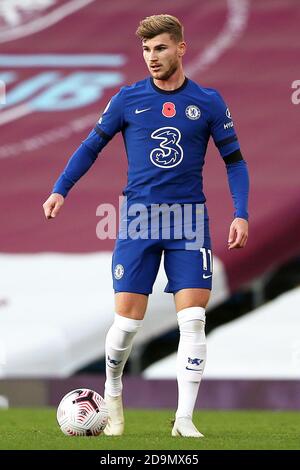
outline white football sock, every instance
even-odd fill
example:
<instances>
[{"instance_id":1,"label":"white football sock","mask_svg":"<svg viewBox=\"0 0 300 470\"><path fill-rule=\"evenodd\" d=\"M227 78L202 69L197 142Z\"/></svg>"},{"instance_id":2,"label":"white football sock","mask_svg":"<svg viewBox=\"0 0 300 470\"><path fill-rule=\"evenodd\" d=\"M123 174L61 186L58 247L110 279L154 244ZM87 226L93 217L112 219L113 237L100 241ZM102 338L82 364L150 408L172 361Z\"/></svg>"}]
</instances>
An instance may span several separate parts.
<instances>
[{"instance_id":1,"label":"white football sock","mask_svg":"<svg viewBox=\"0 0 300 470\"><path fill-rule=\"evenodd\" d=\"M142 323L142 320L135 320L115 314L114 322L108 332L106 338L105 348L106 358L106 375L105 390L109 395L113 397L121 395L122 391L122 378L123 370L130 353L132 346L134 337Z\"/></svg>"},{"instance_id":2,"label":"white football sock","mask_svg":"<svg viewBox=\"0 0 300 470\"><path fill-rule=\"evenodd\" d=\"M177 313L180 335L177 357L177 371L178 393L178 407L176 413L176 418L185 417L192 419L193 413L206 360L205 316L205 309L201 307L192 307L181 310Z\"/></svg>"}]
</instances>

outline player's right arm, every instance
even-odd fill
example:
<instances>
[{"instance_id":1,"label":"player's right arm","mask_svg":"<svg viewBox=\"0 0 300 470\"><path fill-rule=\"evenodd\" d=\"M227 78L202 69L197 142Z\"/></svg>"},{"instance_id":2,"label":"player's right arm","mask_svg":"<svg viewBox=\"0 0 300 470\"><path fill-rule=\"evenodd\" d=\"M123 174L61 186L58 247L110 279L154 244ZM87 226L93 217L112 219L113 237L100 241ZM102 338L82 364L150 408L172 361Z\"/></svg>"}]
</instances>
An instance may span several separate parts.
<instances>
[{"instance_id":1,"label":"player's right arm","mask_svg":"<svg viewBox=\"0 0 300 470\"><path fill-rule=\"evenodd\" d=\"M70 158L64 170L59 177L53 188L52 193L43 205L45 217L48 219L54 218L59 212L69 191L75 184L90 168L96 160L100 152L116 133L122 129L124 124L123 115L124 106L123 89L113 97L106 107L101 117L95 127Z\"/></svg>"}]
</instances>

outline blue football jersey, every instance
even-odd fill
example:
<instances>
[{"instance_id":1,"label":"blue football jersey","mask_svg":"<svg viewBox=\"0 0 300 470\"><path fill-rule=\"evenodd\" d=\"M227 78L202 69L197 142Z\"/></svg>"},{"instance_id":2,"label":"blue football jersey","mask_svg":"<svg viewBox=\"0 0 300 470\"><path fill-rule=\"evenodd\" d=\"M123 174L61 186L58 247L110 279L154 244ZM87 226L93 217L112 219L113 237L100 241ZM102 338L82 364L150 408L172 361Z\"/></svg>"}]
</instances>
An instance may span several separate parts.
<instances>
[{"instance_id":1,"label":"blue football jersey","mask_svg":"<svg viewBox=\"0 0 300 470\"><path fill-rule=\"evenodd\" d=\"M121 131L124 139L128 162L128 183L122 194L128 197L128 202L139 202L149 205L153 203L205 203L205 198L203 192L202 173L208 141L212 137L223 158L240 148L229 109L220 95L216 90L202 87L193 81L186 78L182 86L174 91L164 91L156 86L152 78L147 78L132 85L123 87L109 102L94 130L103 141L108 142L117 132Z\"/></svg>"}]
</instances>

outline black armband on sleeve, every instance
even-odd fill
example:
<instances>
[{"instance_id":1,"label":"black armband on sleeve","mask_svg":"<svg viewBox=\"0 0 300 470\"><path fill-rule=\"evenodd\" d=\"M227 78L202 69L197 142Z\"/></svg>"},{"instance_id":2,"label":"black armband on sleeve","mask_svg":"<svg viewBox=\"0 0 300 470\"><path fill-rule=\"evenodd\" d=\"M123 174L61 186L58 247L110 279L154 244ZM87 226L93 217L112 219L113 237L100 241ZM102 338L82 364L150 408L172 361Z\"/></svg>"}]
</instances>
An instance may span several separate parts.
<instances>
[{"instance_id":1,"label":"black armband on sleeve","mask_svg":"<svg viewBox=\"0 0 300 470\"><path fill-rule=\"evenodd\" d=\"M240 149L237 150L231 153L223 158L226 165L229 164L238 162L244 159L241 153Z\"/></svg>"}]
</instances>

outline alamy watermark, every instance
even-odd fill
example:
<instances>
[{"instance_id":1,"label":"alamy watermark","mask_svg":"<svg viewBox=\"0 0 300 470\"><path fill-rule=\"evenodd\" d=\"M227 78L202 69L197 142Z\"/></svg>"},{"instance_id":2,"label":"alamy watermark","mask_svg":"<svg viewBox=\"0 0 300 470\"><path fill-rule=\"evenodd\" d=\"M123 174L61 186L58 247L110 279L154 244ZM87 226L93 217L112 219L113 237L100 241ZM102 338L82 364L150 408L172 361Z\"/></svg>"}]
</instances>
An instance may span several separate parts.
<instances>
[{"instance_id":1,"label":"alamy watermark","mask_svg":"<svg viewBox=\"0 0 300 470\"><path fill-rule=\"evenodd\" d=\"M296 90L292 93L291 98L292 103L296 105L300 104L300 80L294 80L291 85L291 88Z\"/></svg>"},{"instance_id":2,"label":"alamy watermark","mask_svg":"<svg viewBox=\"0 0 300 470\"><path fill-rule=\"evenodd\" d=\"M96 227L96 234L99 239L130 239L135 240L139 239L164 240L184 240L186 250L199 250L203 245L204 240L205 210L204 204L198 203L194 203L180 204L176 203L170 204L156 204L146 205L139 203L129 204L127 198L120 197L118 211L113 204L107 203L100 204L97 208L96 215L101 218Z\"/></svg>"}]
</instances>

